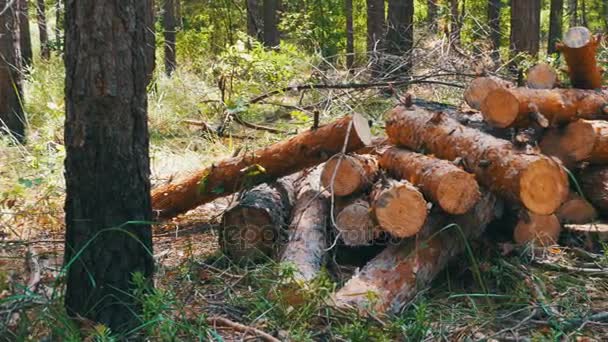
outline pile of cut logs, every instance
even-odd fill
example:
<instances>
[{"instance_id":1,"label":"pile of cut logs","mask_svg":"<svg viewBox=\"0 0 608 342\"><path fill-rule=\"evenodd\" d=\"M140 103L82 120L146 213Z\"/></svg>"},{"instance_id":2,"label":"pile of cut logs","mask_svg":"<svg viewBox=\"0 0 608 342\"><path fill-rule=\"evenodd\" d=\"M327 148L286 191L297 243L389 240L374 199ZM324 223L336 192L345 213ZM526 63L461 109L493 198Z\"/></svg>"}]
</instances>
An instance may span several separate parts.
<instances>
[{"instance_id":1,"label":"pile of cut logs","mask_svg":"<svg viewBox=\"0 0 608 342\"><path fill-rule=\"evenodd\" d=\"M430 283L439 272L468 246L468 241L479 237L492 221L509 223L515 242L519 244L533 243L544 246L557 243L563 228L579 236L604 238L607 226L597 222L598 213L608 213L608 121L608 91L601 90L601 69L597 66L596 51L599 40L585 28L575 27L568 31L559 47L567 62L572 89L560 88L558 73L546 64L540 64L527 71L527 86L516 86L495 77L480 77L471 83L464 95L468 108L434 110L406 97L386 115L386 137L372 137L367 120L357 114L305 131L285 141L214 164L178 182L161 186L152 191L153 205L160 218L168 219L222 196L238 193L238 201L223 214L220 244L225 253L236 260L254 260L270 256L292 264L295 270L293 278L283 286L287 298L294 303L302 300L301 290L320 273L327 252L336 243L353 246L385 243L385 247L332 296L333 305L380 313L397 311Z\"/></svg>"}]
</instances>

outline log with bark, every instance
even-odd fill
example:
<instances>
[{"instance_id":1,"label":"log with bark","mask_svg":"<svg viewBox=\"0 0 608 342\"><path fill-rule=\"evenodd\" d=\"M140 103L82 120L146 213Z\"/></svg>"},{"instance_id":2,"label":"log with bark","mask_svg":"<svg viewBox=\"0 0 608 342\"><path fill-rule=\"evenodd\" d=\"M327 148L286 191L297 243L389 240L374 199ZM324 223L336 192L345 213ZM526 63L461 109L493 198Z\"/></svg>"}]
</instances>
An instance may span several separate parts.
<instances>
[{"instance_id":1,"label":"log with bark","mask_svg":"<svg viewBox=\"0 0 608 342\"><path fill-rule=\"evenodd\" d=\"M578 178L585 197L599 210L600 215L604 216L608 216L608 168L604 167L589 167L581 172Z\"/></svg>"},{"instance_id":2,"label":"log with bark","mask_svg":"<svg viewBox=\"0 0 608 342\"><path fill-rule=\"evenodd\" d=\"M608 241L608 224L602 223L593 223L591 224L568 224L564 225L564 231L567 232L570 238L574 237L578 242L582 242L584 246L587 250L600 252L604 250L604 246Z\"/></svg>"},{"instance_id":3,"label":"log with bark","mask_svg":"<svg viewBox=\"0 0 608 342\"><path fill-rule=\"evenodd\" d=\"M545 215L534 214L523 209L520 213L520 217L513 234L514 241L521 245L531 243L542 246L548 246L557 243L561 230L561 225L559 220L555 214Z\"/></svg>"},{"instance_id":4,"label":"log with bark","mask_svg":"<svg viewBox=\"0 0 608 342\"><path fill-rule=\"evenodd\" d=\"M608 163L608 122L604 121L583 120L579 120L569 124L563 128L556 128L549 131L542 140L540 145L543 153L555 156L561 159L565 165L571 166L580 162L588 162L592 164L604 164Z\"/></svg>"},{"instance_id":5,"label":"log with bark","mask_svg":"<svg viewBox=\"0 0 608 342\"><path fill-rule=\"evenodd\" d=\"M379 235L379 231L373 220L370 203L366 196L346 198L336 198L334 211L335 219L335 227L339 234L341 239L346 246L362 246L369 245Z\"/></svg>"},{"instance_id":6,"label":"log with bark","mask_svg":"<svg viewBox=\"0 0 608 342\"><path fill-rule=\"evenodd\" d=\"M565 199L569 191L567 176L560 164L549 157L543 155L518 151L510 142L495 138L471 128L466 127L440 113L434 113L415 108L408 109L397 106L389 115L386 125L386 130L391 142L418 151L424 151L446 160L460 160L466 170L473 173L480 185L485 186L498 195L510 201L521 204L532 212L546 215L554 213Z\"/></svg>"},{"instance_id":7,"label":"log with bark","mask_svg":"<svg viewBox=\"0 0 608 342\"><path fill-rule=\"evenodd\" d=\"M476 203L480 196L479 187L474 176L457 167L453 163L396 147L389 147L382 153L379 162L381 167L389 172L393 177L406 180L419 188L426 198L437 204L448 214L463 214L469 211Z\"/></svg>"},{"instance_id":8,"label":"log with bark","mask_svg":"<svg viewBox=\"0 0 608 342\"><path fill-rule=\"evenodd\" d=\"M552 89L558 86L559 81L557 73L552 67L545 63L539 63L529 69L527 73L527 81L526 83L527 87L534 89Z\"/></svg>"},{"instance_id":9,"label":"log with bark","mask_svg":"<svg viewBox=\"0 0 608 342\"><path fill-rule=\"evenodd\" d=\"M261 184L243 193L239 201L223 214L220 236L220 245L223 252L235 261L256 261L274 255L276 251L276 245L287 226L295 198L295 183L301 175L295 174L280 179L270 184Z\"/></svg>"},{"instance_id":10,"label":"log with bark","mask_svg":"<svg viewBox=\"0 0 608 342\"><path fill-rule=\"evenodd\" d=\"M494 218L498 205L494 196L488 192L483 192L480 200L474 208L465 215L449 217L438 212L431 214L417 238L408 239L399 244L389 246L373 259L338 291L332 297L333 305L342 308L356 308L362 313L374 312L375 314L396 313L421 290L427 287L448 262L465 250L468 240L477 238L482 234L486 227Z\"/></svg>"},{"instance_id":11,"label":"log with bark","mask_svg":"<svg viewBox=\"0 0 608 342\"><path fill-rule=\"evenodd\" d=\"M266 181L272 180L321 163L325 161L337 153L354 151L368 145L371 141L371 134L367 120L359 114L345 117L327 125L301 133L287 140L279 142L268 147L237 157L225 160L196 172L191 176L174 183L158 187L152 191L152 201L153 207L159 218L166 219L173 217L220 197L236 192Z\"/></svg>"},{"instance_id":12,"label":"log with bark","mask_svg":"<svg viewBox=\"0 0 608 342\"><path fill-rule=\"evenodd\" d=\"M376 179L378 172L378 163L374 156L369 155L351 154L353 155L337 156L327 161L321 175L321 182L324 187L338 196L347 196L357 192L369 189Z\"/></svg>"},{"instance_id":13,"label":"log with bark","mask_svg":"<svg viewBox=\"0 0 608 342\"><path fill-rule=\"evenodd\" d=\"M598 65L596 55L600 40L599 36L594 36L591 31L584 27L573 27L568 30L564 36L563 42L557 44L557 49L564 54L568 66L568 70L572 86L575 88L588 89L596 89L601 88L602 82L602 71Z\"/></svg>"},{"instance_id":14,"label":"log with bark","mask_svg":"<svg viewBox=\"0 0 608 342\"><path fill-rule=\"evenodd\" d=\"M280 261L288 264L292 267L294 272L282 283L280 288L283 293L283 298L289 303L293 305L300 303L305 299L301 290L306 290L308 284L318 276L322 266L327 243L326 237L330 203L327 194L322 191L320 183L321 168L317 167L305 177L300 184L293 209L289 229L289 238L285 245Z\"/></svg>"},{"instance_id":15,"label":"log with bark","mask_svg":"<svg viewBox=\"0 0 608 342\"><path fill-rule=\"evenodd\" d=\"M428 214L428 209L427 202L419 190L406 180L397 181L392 179L383 179L376 184L370 196L375 219L383 230L395 237L403 238L415 235L423 226Z\"/></svg>"},{"instance_id":16,"label":"log with bark","mask_svg":"<svg viewBox=\"0 0 608 342\"><path fill-rule=\"evenodd\" d=\"M587 224L596 220L598 216L598 213L591 203L581 196L574 192L571 192L568 198L556 212L557 217L562 224Z\"/></svg>"},{"instance_id":17,"label":"log with bark","mask_svg":"<svg viewBox=\"0 0 608 342\"><path fill-rule=\"evenodd\" d=\"M497 89L490 92L486 98L481 109L485 120L492 125L503 128L510 127L528 127L532 121L542 123L546 119L550 125L558 125L568 123L577 119L597 119L608 118L608 93L600 91L576 89L546 89L512 88L510 89Z\"/></svg>"},{"instance_id":18,"label":"log with bark","mask_svg":"<svg viewBox=\"0 0 608 342\"><path fill-rule=\"evenodd\" d=\"M497 77L480 77L475 79L469 84L464 93L464 97L465 101L471 108L475 109L480 110L483 103L487 96L492 90L506 88L510 88L512 85L507 81L501 79Z\"/></svg>"}]
</instances>

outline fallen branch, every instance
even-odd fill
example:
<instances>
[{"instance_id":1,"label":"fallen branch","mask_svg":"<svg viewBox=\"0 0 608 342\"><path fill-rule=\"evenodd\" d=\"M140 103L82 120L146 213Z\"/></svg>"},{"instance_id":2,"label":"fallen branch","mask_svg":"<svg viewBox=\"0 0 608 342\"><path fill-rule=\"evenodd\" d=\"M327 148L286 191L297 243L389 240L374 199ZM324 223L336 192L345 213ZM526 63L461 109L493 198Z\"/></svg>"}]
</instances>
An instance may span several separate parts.
<instances>
[{"instance_id":1,"label":"fallen branch","mask_svg":"<svg viewBox=\"0 0 608 342\"><path fill-rule=\"evenodd\" d=\"M207 318L207 323L215 328L219 325L220 326L228 327L234 330L245 334L250 333L263 340L269 342L280 342L280 340L263 331L253 327L248 326L235 322L223 317L214 316Z\"/></svg>"}]
</instances>

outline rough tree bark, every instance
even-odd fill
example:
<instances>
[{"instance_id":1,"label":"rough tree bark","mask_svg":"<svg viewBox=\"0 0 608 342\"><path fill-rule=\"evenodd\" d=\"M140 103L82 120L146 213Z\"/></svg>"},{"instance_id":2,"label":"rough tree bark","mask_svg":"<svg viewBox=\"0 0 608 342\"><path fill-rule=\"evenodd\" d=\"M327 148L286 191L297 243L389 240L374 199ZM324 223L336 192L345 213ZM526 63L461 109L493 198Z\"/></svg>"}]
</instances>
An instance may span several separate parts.
<instances>
[{"instance_id":1,"label":"rough tree bark","mask_svg":"<svg viewBox=\"0 0 608 342\"><path fill-rule=\"evenodd\" d=\"M325 188L332 192L337 196L347 196L362 190L369 189L376 179L379 170L377 161L373 156L353 154L354 155L348 155L343 158L334 158L326 162L321 175L321 182Z\"/></svg>"},{"instance_id":2,"label":"rough tree bark","mask_svg":"<svg viewBox=\"0 0 608 342\"><path fill-rule=\"evenodd\" d=\"M460 41L461 27L461 17L459 11L458 5L459 1L457 0L449 0L450 10L450 43L457 43Z\"/></svg>"},{"instance_id":3,"label":"rough tree bark","mask_svg":"<svg viewBox=\"0 0 608 342\"><path fill-rule=\"evenodd\" d=\"M408 239L398 244L391 245L373 259L338 291L332 297L333 304L338 307L347 308L356 308L363 314L371 312L375 314L398 313L404 305L414 298L419 291L426 288L442 269L455 257L465 251L467 240L478 238L482 234L486 227L495 217L497 202L493 195L485 191L476 207L466 214L460 216L448 217L440 213L433 213L429 217L423 228L415 239ZM437 234L441 229L453 223L453 225Z\"/></svg>"},{"instance_id":4,"label":"rough tree bark","mask_svg":"<svg viewBox=\"0 0 608 342\"><path fill-rule=\"evenodd\" d=\"M587 199L597 208L602 216L608 216L608 168L604 167L590 167L582 171L578 178L584 194Z\"/></svg>"},{"instance_id":5,"label":"rough tree bark","mask_svg":"<svg viewBox=\"0 0 608 342\"><path fill-rule=\"evenodd\" d=\"M116 333L126 332L140 325L137 315L141 308L132 293L135 289L134 272L142 275L145 286L153 286L152 278L154 266L152 250L152 236L149 223L152 219L150 195L149 140L147 121L147 88L154 65L154 26L151 0L128 0L112 1L81 0L70 2L66 9L66 49L65 53L66 81L65 161L66 201L65 265L67 269L65 303L68 314L73 317L84 318L104 324Z\"/></svg>"},{"instance_id":6,"label":"rough tree bark","mask_svg":"<svg viewBox=\"0 0 608 342\"><path fill-rule=\"evenodd\" d=\"M502 5L501 0L489 0L488 2L487 11L488 21L490 32L490 40L492 44L492 57L495 63L500 64L500 54L501 30L500 13Z\"/></svg>"},{"instance_id":7,"label":"rough tree bark","mask_svg":"<svg viewBox=\"0 0 608 342\"><path fill-rule=\"evenodd\" d=\"M349 70L352 70L354 66L355 55L354 54L354 35L353 12L353 0L344 0L344 5L346 21L346 65Z\"/></svg>"},{"instance_id":8,"label":"rough tree bark","mask_svg":"<svg viewBox=\"0 0 608 342\"><path fill-rule=\"evenodd\" d=\"M467 171L474 173L480 185L488 187L492 191L508 200L522 204L531 211L541 214L550 214L556 211L569 193L567 177L560 164L545 156L517 150L510 142L495 138L478 130L464 126L440 112L434 113L417 108L396 107L389 115L386 124L386 130L391 142L417 151L422 149L442 159L453 160L459 159Z\"/></svg>"},{"instance_id":9,"label":"rough tree bark","mask_svg":"<svg viewBox=\"0 0 608 342\"><path fill-rule=\"evenodd\" d=\"M536 114L540 113L548 120L550 125L566 124L579 118L590 119L608 118L608 93L578 89L546 89L512 88L510 89L495 89L488 94L481 108L485 120L492 125L503 128L510 127L528 127L531 121L538 120Z\"/></svg>"},{"instance_id":10,"label":"rough tree bark","mask_svg":"<svg viewBox=\"0 0 608 342\"><path fill-rule=\"evenodd\" d=\"M21 61L22 67L26 68L30 66L33 58L31 37L30 30L29 21L28 0L18 0L19 4L19 31L20 43Z\"/></svg>"},{"instance_id":11,"label":"rough tree bark","mask_svg":"<svg viewBox=\"0 0 608 342\"><path fill-rule=\"evenodd\" d=\"M548 46L547 53L550 55L558 52L556 45L562 36L563 16L564 0L551 0L550 11L550 21L548 41Z\"/></svg>"},{"instance_id":12,"label":"rough tree bark","mask_svg":"<svg viewBox=\"0 0 608 342\"><path fill-rule=\"evenodd\" d=\"M22 81L20 47L19 33L17 17L18 10L17 3L11 0L0 0L0 43L0 132L4 133L7 131L19 141L24 143L25 137L25 117L21 103L22 95Z\"/></svg>"},{"instance_id":13,"label":"rough tree bark","mask_svg":"<svg viewBox=\"0 0 608 342\"><path fill-rule=\"evenodd\" d=\"M371 143L371 135L369 126L365 118L359 115L355 114L318 128L304 132L292 138L242 156L225 160L206 168L197 171L191 176L174 183L155 188L152 195L154 209L160 218L171 218L212 200L241 190L263 182L291 174L297 171L322 163L343 149L348 133L348 142L345 148L347 153L361 148Z\"/></svg>"},{"instance_id":14,"label":"rough tree bark","mask_svg":"<svg viewBox=\"0 0 608 342\"><path fill-rule=\"evenodd\" d=\"M599 36L594 36L586 27L575 27L568 30L565 35L562 43L558 43L557 49L563 53L567 62L570 79L573 87L585 89L599 89L602 85L602 70L598 65L596 56L598 47L601 40Z\"/></svg>"},{"instance_id":15,"label":"rough tree bark","mask_svg":"<svg viewBox=\"0 0 608 342\"><path fill-rule=\"evenodd\" d=\"M540 18L541 0L511 0L511 49L513 53L526 52L533 56L538 56L540 40Z\"/></svg>"},{"instance_id":16,"label":"rough tree bark","mask_svg":"<svg viewBox=\"0 0 608 342\"><path fill-rule=\"evenodd\" d=\"M469 211L477 202L480 196L479 187L473 175L468 173L449 162L395 147L391 147L382 153L379 161L382 168L398 179L403 179L420 188L426 199L438 204L447 214L463 214Z\"/></svg>"},{"instance_id":17,"label":"rough tree bark","mask_svg":"<svg viewBox=\"0 0 608 342\"><path fill-rule=\"evenodd\" d=\"M264 20L263 31L263 41L265 46L270 47L276 47L280 44L278 26L278 0L263 0L263 16Z\"/></svg>"},{"instance_id":18,"label":"rough tree bark","mask_svg":"<svg viewBox=\"0 0 608 342\"><path fill-rule=\"evenodd\" d=\"M171 76L176 68L176 28L175 7L174 0L164 0L163 7L163 15L162 19L164 34L164 60L165 72L167 76Z\"/></svg>"},{"instance_id":19,"label":"rough tree bark","mask_svg":"<svg viewBox=\"0 0 608 342\"><path fill-rule=\"evenodd\" d=\"M47 22L46 18L45 1L43 0L37 0L37 20L38 24L41 54L42 59L47 60L50 58L50 49L48 35Z\"/></svg>"},{"instance_id":20,"label":"rough tree bark","mask_svg":"<svg viewBox=\"0 0 608 342\"><path fill-rule=\"evenodd\" d=\"M385 0L366 0L367 6L367 51L370 55L372 59L377 59L376 51L381 49L385 26Z\"/></svg>"},{"instance_id":21,"label":"rough tree bark","mask_svg":"<svg viewBox=\"0 0 608 342\"><path fill-rule=\"evenodd\" d=\"M373 211L377 222L382 229L395 237L402 238L408 237L417 234L424 224L428 215L427 208L427 202L421 192L414 186L406 180L397 181L392 179L383 179L376 184L370 196Z\"/></svg>"},{"instance_id":22,"label":"rough tree bark","mask_svg":"<svg viewBox=\"0 0 608 342\"><path fill-rule=\"evenodd\" d=\"M414 9L414 0L388 0L388 14L386 39L387 53L392 57L385 66L387 71L392 71L402 76L407 76L412 66L412 60L408 57L404 64L403 59L407 53L411 51L413 47L414 21L413 23ZM403 66L397 68L397 64L403 64Z\"/></svg>"}]
</instances>

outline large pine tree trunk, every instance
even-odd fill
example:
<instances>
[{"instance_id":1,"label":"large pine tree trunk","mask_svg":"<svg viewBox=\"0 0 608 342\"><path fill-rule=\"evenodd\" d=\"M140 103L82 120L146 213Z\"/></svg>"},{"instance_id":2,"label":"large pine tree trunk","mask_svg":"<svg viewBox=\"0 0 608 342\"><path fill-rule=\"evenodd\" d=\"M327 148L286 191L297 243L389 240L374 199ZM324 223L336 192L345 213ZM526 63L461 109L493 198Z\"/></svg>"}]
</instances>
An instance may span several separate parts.
<instances>
[{"instance_id":1,"label":"large pine tree trunk","mask_svg":"<svg viewBox=\"0 0 608 342\"><path fill-rule=\"evenodd\" d=\"M65 265L67 269L65 303L68 314L73 317L82 317L105 324L114 332L127 332L142 323L136 317L141 308L131 293L135 290L134 273L140 273L146 286L152 286L153 269L152 236L149 223L152 218L150 194L149 141L147 121L147 86L150 80L154 64L154 26L151 0L128 0L112 1L80 0L71 2L66 8L66 115L65 130L66 226Z\"/></svg>"},{"instance_id":2,"label":"large pine tree trunk","mask_svg":"<svg viewBox=\"0 0 608 342\"><path fill-rule=\"evenodd\" d=\"M265 46L270 47L275 47L280 44L278 26L278 0L263 0L263 12L264 22L263 39Z\"/></svg>"},{"instance_id":3,"label":"large pine tree trunk","mask_svg":"<svg viewBox=\"0 0 608 342\"><path fill-rule=\"evenodd\" d=\"M548 46L547 53L552 54L557 52L556 43L562 38L563 14L564 0L551 0L550 13L550 21L548 42Z\"/></svg>"},{"instance_id":4,"label":"large pine tree trunk","mask_svg":"<svg viewBox=\"0 0 608 342\"><path fill-rule=\"evenodd\" d=\"M502 4L500 0L489 0L487 9L488 21L490 32L490 40L492 44L492 57L495 63L500 64L500 49L501 33L500 12Z\"/></svg>"},{"instance_id":5,"label":"large pine tree trunk","mask_svg":"<svg viewBox=\"0 0 608 342\"><path fill-rule=\"evenodd\" d=\"M261 33L263 25L260 19L260 8L258 0L246 0L247 12L247 31L249 36L254 38L260 41L262 40Z\"/></svg>"},{"instance_id":6,"label":"large pine tree trunk","mask_svg":"<svg viewBox=\"0 0 608 342\"><path fill-rule=\"evenodd\" d=\"M533 56L537 56L539 50L540 36L540 18L541 0L511 0L511 48L513 53L526 52Z\"/></svg>"},{"instance_id":7,"label":"large pine tree trunk","mask_svg":"<svg viewBox=\"0 0 608 342\"><path fill-rule=\"evenodd\" d=\"M354 52L354 36L353 13L353 0L344 0L345 6L346 28L346 65L349 70L353 69L355 57Z\"/></svg>"},{"instance_id":8,"label":"large pine tree trunk","mask_svg":"<svg viewBox=\"0 0 608 342\"><path fill-rule=\"evenodd\" d=\"M167 76L171 76L175 70L176 66L176 28L175 7L174 0L164 0L163 13L164 45L164 58L165 72Z\"/></svg>"},{"instance_id":9,"label":"large pine tree trunk","mask_svg":"<svg viewBox=\"0 0 608 342\"><path fill-rule=\"evenodd\" d=\"M4 132L5 129L19 141L24 141L25 135L25 118L21 104L22 92L20 44L18 23L17 18L18 9L17 2L10 0L0 0L0 106L0 132Z\"/></svg>"},{"instance_id":10,"label":"large pine tree trunk","mask_svg":"<svg viewBox=\"0 0 608 342\"><path fill-rule=\"evenodd\" d=\"M414 10L414 5L413 0L389 0L388 5L388 24L386 38L386 43L387 47L386 52L391 56L386 70L397 73L397 75L392 75L392 78L402 78L408 75L412 65L411 57L405 55L411 52L413 45L414 24L413 20ZM407 57L405 61L402 58Z\"/></svg>"},{"instance_id":11,"label":"large pine tree trunk","mask_svg":"<svg viewBox=\"0 0 608 342\"><path fill-rule=\"evenodd\" d=\"M371 59L376 61L376 66L379 56L378 52L382 47L382 42L384 37L385 19L385 4L384 0L367 0L367 51L370 55ZM373 74L374 76L378 76L379 72L376 67Z\"/></svg>"},{"instance_id":12,"label":"large pine tree trunk","mask_svg":"<svg viewBox=\"0 0 608 342\"><path fill-rule=\"evenodd\" d=\"M41 52L41 57L47 61L50 57L50 47L49 45L48 34L46 16L45 4L44 0L37 0L37 17L39 33L40 44Z\"/></svg>"},{"instance_id":13,"label":"large pine tree trunk","mask_svg":"<svg viewBox=\"0 0 608 342\"><path fill-rule=\"evenodd\" d=\"M19 26L20 46L22 62L22 67L28 67L31 65L33 57L31 37L29 23L28 0L19 0Z\"/></svg>"}]
</instances>

